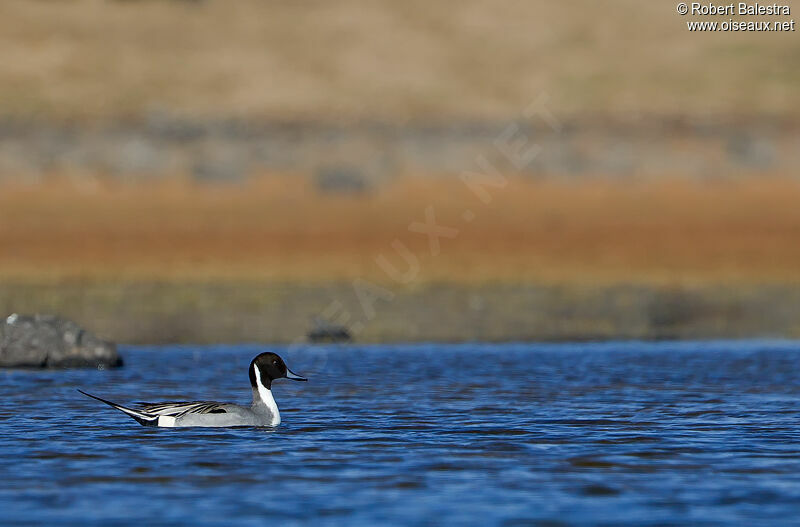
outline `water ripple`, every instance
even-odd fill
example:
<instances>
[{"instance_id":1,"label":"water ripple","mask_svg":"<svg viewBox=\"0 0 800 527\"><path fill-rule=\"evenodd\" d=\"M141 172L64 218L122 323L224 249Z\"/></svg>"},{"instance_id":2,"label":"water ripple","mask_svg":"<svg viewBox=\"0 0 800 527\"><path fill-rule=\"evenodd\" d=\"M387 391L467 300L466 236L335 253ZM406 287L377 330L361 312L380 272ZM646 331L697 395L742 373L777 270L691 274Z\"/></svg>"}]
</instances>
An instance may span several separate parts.
<instances>
[{"instance_id":1,"label":"water ripple","mask_svg":"<svg viewBox=\"0 0 800 527\"><path fill-rule=\"evenodd\" d=\"M2 386L0 496L3 524L124 525L262 525L267 517L289 524L413 524L564 525L576 523L650 525L675 524L788 524L800 514L800 408L796 403L800 394L800 345L792 342L707 342L699 343L651 343L455 345L340 347L291 353L291 368L300 373L318 363L320 353L328 353L326 367L305 383L274 383L284 422L278 429L257 428L169 430L143 428L128 418L77 394L77 387L123 402L141 399L208 398L245 401L249 394L246 365L259 348L252 346L222 347L125 348L126 368L114 371L6 372Z\"/></svg>"}]
</instances>

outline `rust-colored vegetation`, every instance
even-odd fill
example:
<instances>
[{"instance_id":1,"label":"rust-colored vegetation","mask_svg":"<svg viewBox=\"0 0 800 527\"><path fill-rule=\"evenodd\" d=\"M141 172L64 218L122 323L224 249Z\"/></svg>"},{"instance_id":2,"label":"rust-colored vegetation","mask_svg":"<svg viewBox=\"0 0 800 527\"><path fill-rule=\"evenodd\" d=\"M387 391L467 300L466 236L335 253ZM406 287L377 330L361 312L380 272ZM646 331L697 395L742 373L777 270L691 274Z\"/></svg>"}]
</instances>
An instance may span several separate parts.
<instances>
[{"instance_id":1,"label":"rust-colored vegetation","mask_svg":"<svg viewBox=\"0 0 800 527\"><path fill-rule=\"evenodd\" d=\"M38 281L71 278L95 279L266 280L315 282L362 277L383 282L392 280L375 261L381 253L402 272L405 263L391 243L398 239L419 258L418 281L470 282L507 281L596 283L651 282L794 281L800 267L800 183L779 178L707 183L676 180L637 183L602 181L580 183L511 179L503 189L489 189L492 201L485 205L456 178L407 178L358 195L325 194L301 176L272 176L241 186L207 186L175 182L145 186L73 185L63 181L35 187L5 186L0 191L0 277ZM411 222L424 222L428 206L435 212L436 225L459 229L438 239L441 253L432 257L429 236L408 230Z\"/></svg>"}]
</instances>

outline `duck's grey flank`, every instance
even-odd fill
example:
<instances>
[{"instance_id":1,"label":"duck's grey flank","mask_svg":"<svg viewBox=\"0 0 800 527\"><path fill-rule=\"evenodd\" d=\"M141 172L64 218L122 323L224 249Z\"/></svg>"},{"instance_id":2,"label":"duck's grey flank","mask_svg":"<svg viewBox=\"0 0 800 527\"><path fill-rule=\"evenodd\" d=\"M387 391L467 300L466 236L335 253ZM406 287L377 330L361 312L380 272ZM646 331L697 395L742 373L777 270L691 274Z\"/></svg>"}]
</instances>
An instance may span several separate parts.
<instances>
[{"instance_id":1,"label":"duck's grey flank","mask_svg":"<svg viewBox=\"0 0 800 527\"><path fill-rule=\"evenodd\" d=\"M144 426L175 427L222 427L245 426L278 426L281 421L280 413L271 392L271 382L281 377L299 381L307 380L288 369L281 357L274 353L268 352L259 355L252 360L249 369L249 374L252 391L252 404L248 407L235 404L203 401L181 402L138 403L135 409L123 406L80 390L79 392L125 413Z\"/></svg>"}]
</instances>

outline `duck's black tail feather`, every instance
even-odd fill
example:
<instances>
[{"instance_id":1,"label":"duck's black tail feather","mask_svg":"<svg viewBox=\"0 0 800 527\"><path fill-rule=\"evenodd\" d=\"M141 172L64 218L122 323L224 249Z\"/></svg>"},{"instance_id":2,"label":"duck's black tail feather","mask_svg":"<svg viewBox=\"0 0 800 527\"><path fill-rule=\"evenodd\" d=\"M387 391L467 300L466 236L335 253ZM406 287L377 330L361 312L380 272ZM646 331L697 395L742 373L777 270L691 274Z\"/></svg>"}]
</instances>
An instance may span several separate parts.
<instances>
[{"instance_id":1,"label":"duck's black tail feather","mask_svg":"<svg viewBox=\"0 0 800 527\"><path fill-rule=\"evenodd\" d=\"M89 397L104 403L128 415L144 426L158 426L159 415L154 415L131 409L101 398L78 389L79 392Z\"/></svg>"}]
</instances>

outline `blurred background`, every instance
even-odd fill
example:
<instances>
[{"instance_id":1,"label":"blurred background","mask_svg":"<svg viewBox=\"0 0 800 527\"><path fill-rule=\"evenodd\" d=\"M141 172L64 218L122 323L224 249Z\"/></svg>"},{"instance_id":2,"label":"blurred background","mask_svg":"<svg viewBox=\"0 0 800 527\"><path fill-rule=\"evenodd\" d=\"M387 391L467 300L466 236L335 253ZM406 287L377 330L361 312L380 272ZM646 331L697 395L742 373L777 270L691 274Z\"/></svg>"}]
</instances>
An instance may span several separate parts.
<instances>
[{"instance_id":1,"label":"blurred background","mask_svg":"<svg viewBox=\"0 0 800 527\"><path fill-rule=\"evenodd\" d=\"M609 1L388 1L303 2L148 0L6 0L0 3L0 313L55 313L78 320L105 337L128 343L292 342L321 326L342 326L358 341L602 339L609 338L800 337L800 44L796 33L689 33L673 2Z\"/></svg>"}]
</instances>

